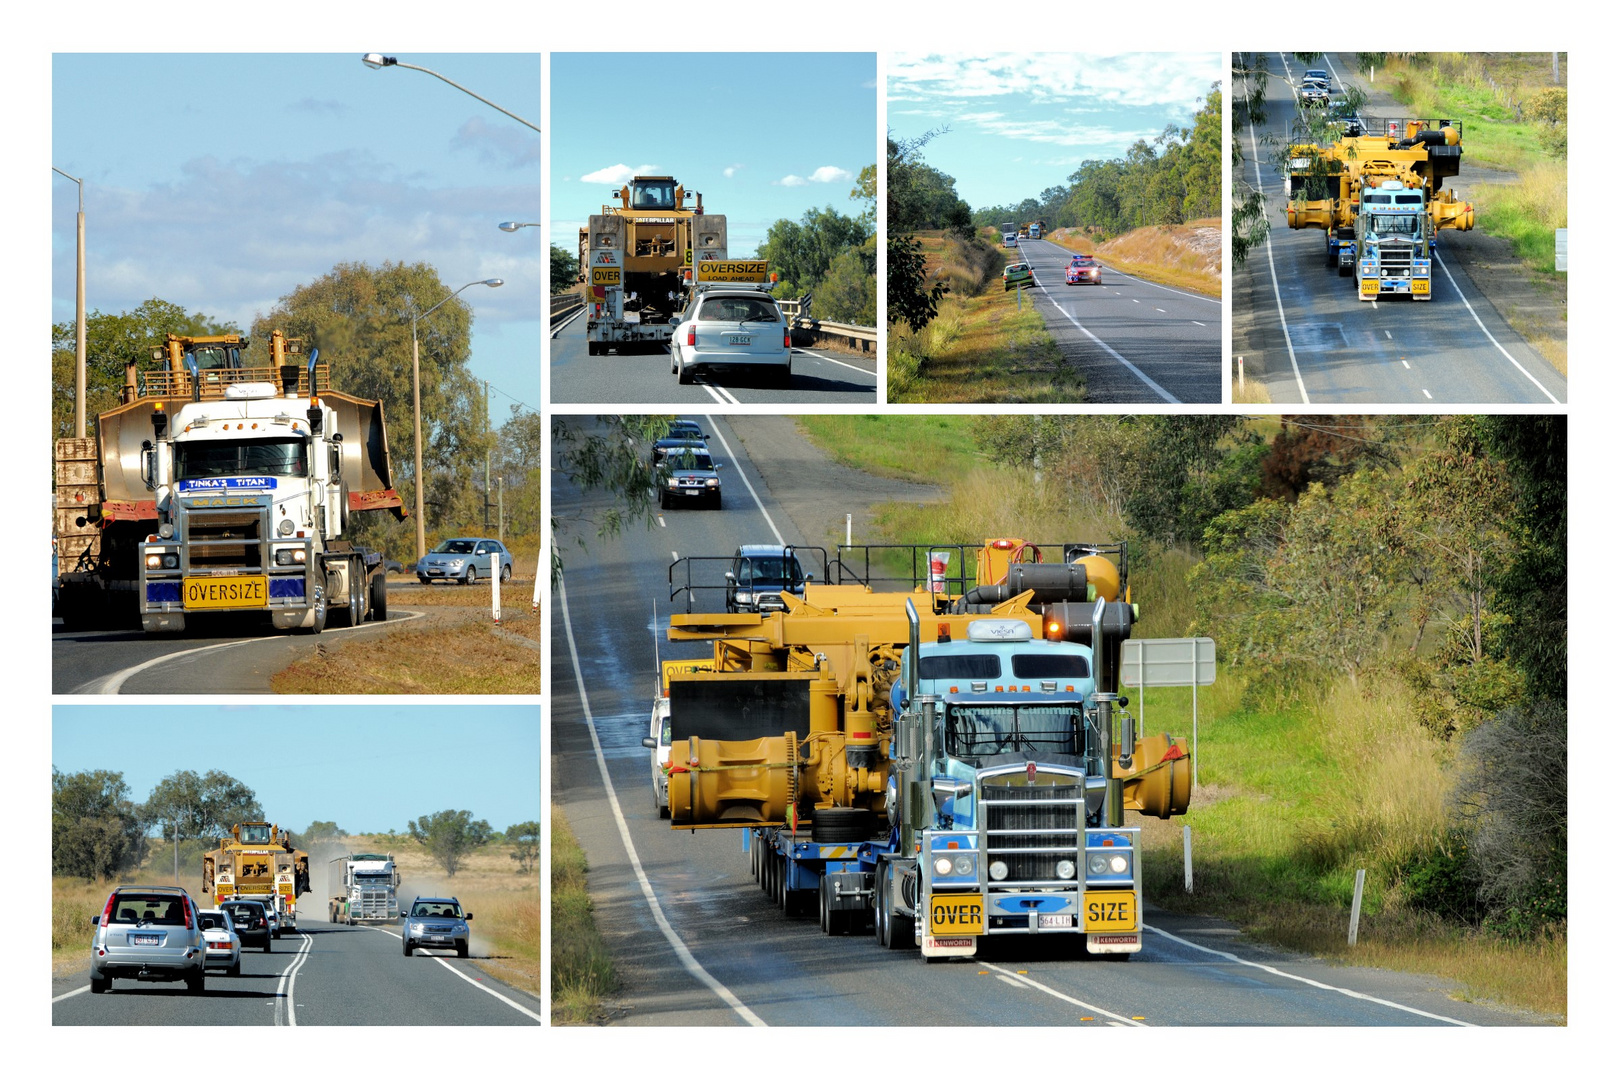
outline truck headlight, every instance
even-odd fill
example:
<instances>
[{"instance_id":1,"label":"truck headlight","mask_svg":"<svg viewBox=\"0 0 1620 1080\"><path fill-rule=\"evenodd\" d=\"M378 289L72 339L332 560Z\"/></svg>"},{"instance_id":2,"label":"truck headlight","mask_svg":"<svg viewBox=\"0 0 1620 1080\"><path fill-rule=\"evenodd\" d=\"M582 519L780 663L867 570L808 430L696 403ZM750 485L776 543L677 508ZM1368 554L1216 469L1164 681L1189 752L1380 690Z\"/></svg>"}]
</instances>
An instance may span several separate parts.
<instances>
[{"instance_id":1,"label":"truck headlight","mask_svg":"<svg viewBox=\"0 0 1620 1080\"><path fill-rule=\"evenodd\" d=\"M278 525L276 530L278 535L283 537L290 536L294 530L294 523L292 519L284 517Z\"/></svg>"},{"instance_id":2,"label":"truck headlight","mask_svg":"<svg viewBox=\"0 0 1620 1080\"><path fill-rule=\"evenodd\" d=\"M1008 872L1007 864L1000 860L991 861L989 868L989 874L992 879L996 881L1001 881L1006 879Z\"/></svg>"},{"instance_id":3,"label":"truck headlight","mask_svg":"<svg viewBox=\"0 0 1620 1080\"><path fill-rule=\"evenodd\" d=\"M936 876L949 876L952 872L952 860L948 857L940 857L935 860L934 871Z\"/></svg>"},{"instance_id":4,"label":"truck headlight","mask_svg":"<svg viewBox=\"0 0 1620 1080\"><path fill-rule=\"evenodd\" d=\"M967 876L973 873L973 861L971 857L964 854L956 857L953 864L954 873L959 876Z\"/></svg>"},{"instance_id":5,"label":"truck headlight","mask_svg":"<svg viewBox=\"0 0 1620 1080\"><path fill-rule=\"evenodd\" d=\"M1129 859L1123 854L1092 854L1088 859L1087 865L1089 874L1096 876L1125 874L1129 871L1130 865Z\"/></svg>"},{"instance_id":6,"label":"truck headlight","mask_svg":"<svg viewBox=\"0 0 1620 1080\"><path fill-rule=\"evenodd\" d=\"M1071 880L1075 877L1076 868L1074 862L1065 859L1057 862L1055 868L1057 877L1064 880Z\"/></svg>"}]
</instances>

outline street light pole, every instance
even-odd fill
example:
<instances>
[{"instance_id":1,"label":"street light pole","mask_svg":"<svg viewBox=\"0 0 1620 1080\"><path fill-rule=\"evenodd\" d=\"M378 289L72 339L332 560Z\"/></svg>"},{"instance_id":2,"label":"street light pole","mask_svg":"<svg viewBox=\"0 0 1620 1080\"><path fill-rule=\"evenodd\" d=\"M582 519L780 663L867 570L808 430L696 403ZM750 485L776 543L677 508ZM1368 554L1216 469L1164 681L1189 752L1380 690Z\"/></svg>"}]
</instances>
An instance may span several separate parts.
<instances>
[{"instance_id":1,"label":"street light pole","mask_svg":"<svg viewBox=\"0 0 1620 1080\"><path fill-rule=\"evenodd\" d=\"M76 359L75 438L86 438L87 355L85 291L85 245L84 184L83 179L74 177L53 165L52 170L78 185L76 295Z\"/></svg>"},{"instance_id":2,"label":"street light pole","mask_svg":"<svg viewBox=\"0 0 1620 1080\"><path fill-rule=\"evenodd\" d=\"M484 285L490 287L499 287L505 283L502 278L492 278L467 283L419 315L413 311L412 317L414 436L415 506L418 562L425 556L424 482L422 459L422 414L420 398L420 379L418 322L473 285Z\"/></svg>"},{"instance_id":3,"label":"street light pole","mask_svg":"<svg viewBox=\"0 0 1620 1080\"><path fill-rule=\"evenodd\" d=\"M541 129L534 124L470 90L439 73L423 67L401 62L395 58L376 53L367 53L361 59L365 65L374 69L381 69L385 67L399 67L424 72L441 80L539 133Z\"/></svg>"}]
</instances>

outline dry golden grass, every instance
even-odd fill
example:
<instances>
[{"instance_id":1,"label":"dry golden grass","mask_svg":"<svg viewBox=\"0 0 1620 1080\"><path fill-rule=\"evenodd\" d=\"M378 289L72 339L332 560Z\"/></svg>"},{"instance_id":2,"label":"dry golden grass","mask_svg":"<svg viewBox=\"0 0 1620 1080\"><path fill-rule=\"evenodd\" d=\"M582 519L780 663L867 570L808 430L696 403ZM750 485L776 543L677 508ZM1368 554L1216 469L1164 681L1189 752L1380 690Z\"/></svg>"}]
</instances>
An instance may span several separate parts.
<instances>
[{"instance_id":1,"label":"dry golden grass","mask_svg":"<svg viewBox=\"0 0 1620 1080\"><path fill-rule=\"evenodd\" d=\"M509 609L503 604L502 622L497 628L484 611L425 626L407 623L385 635L361 636L329 646L323 643L315 656L295 663L271 679L272 690L285 694L538 694L540 690L540 651L512 639L512 635L539 641L538 619L527 604Z\"/></svg>"}]
</instances>

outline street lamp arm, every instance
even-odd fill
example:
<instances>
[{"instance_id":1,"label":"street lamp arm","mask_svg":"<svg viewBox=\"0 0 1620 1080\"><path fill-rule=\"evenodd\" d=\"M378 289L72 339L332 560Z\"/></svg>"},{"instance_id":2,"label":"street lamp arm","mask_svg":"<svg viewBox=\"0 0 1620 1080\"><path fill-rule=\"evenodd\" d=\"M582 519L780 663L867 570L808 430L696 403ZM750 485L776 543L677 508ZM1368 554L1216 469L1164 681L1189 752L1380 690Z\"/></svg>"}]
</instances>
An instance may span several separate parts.
<instances>
[{"instance_id":1,"label":"street lamp arm","mask_svg":"<svg viewBox=\"0 0 1620 1080\"><path fill-rule=\"evenodd\" d=\"M364 60L368 66L376 67L387 66L395 66L423 72L433 76L491 107L537 132L542 131L539 127L437 72L427 68L402 62L392 57L377 57L377 63L370 60L376 54L368 54Z\"/></svg>"}]
</instances>

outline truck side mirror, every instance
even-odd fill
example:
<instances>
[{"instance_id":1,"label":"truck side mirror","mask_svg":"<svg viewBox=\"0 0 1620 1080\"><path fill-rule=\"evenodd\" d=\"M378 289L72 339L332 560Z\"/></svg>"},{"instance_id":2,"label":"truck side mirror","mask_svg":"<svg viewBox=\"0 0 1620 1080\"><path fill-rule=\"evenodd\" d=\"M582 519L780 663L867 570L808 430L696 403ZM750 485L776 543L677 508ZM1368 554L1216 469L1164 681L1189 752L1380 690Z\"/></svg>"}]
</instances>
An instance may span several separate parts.
<instances>
[{"instance_id":1,"label":"truck side mirror","mask_svg":"<svg viewBox=\"0 0 1620 1080\"><path fill-rule=\"evenodd\" d=\"M150 490L155 488L155 464L156 450L149 444L145 444L141 451L141 475L146 487Z\"/></svg>"}]
</instances>

